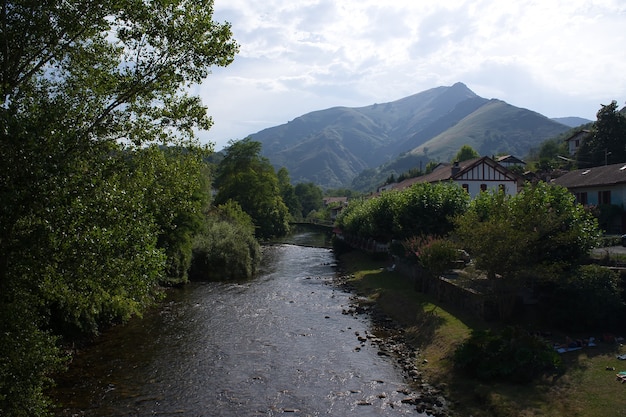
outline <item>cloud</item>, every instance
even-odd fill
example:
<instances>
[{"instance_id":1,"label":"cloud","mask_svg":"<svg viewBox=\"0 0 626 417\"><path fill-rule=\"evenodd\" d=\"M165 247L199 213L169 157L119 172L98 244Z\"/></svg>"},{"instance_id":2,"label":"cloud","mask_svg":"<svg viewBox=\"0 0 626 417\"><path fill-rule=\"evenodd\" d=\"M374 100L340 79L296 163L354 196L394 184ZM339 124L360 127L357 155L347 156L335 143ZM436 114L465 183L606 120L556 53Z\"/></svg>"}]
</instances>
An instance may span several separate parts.
<instances>
[{"instance_id":1,"label":"cloud","mask_svg":"<svg viewBox=\"0 0 626 417\"><path fill-rule=\"evenodd\" d=\"M621 0L523 0L512 2L489 0L460 0L441 2L421 2L396 0L388 4L367 0L301 0L297 2L285 0L215 0L215 21L230 21L241 51L229 68L216 68L198 90L215 122L211 132L201 134L202 141L216 142L218 150L230 139L239 139L264 128L284 123L304 113L338 105L359 106L395 100L427 89L460 81L480 95L502 99L514 105L537 111L550 117L573 116L593 118L601 103L626 100L626 37L623 29L626 23L626 7Z\"/></svg>"}]
</instances>

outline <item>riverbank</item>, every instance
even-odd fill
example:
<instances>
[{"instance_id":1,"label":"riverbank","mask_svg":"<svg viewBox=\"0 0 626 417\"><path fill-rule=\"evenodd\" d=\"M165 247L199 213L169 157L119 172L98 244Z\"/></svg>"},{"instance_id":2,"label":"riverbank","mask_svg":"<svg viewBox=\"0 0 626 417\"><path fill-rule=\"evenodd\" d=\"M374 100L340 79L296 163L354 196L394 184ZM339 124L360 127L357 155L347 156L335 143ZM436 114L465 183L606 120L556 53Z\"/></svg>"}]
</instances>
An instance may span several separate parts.
<instances>
[{"instance_id":1,"label":"riverbank","mask_svg":"<svg viewBox=\"0 0 626 417\"><path fill-rule=\"evenodd\" d=\"M395 271L388 270L389 262L370 258L362 252L353 251L341 255L339 259L343 272L342 284L355 293L355 299L352 314L366 313L371 315L383 338L388 337L399 362L408 370L407 375L417 389L423 387L434 392L435 397L444 398L448 413L455 416L492 417L517 416L531 417L546 416L562 417L583 416L587 417L614 416L626 416L626 386L614 380L616 372L626 370L626 362L616 358L626 350L621 344L599 342L595 347L563 353L564 374L537 381L532 385L519 385L500 383L486 384L471 380L456 372L451 359L455 350L470 334L472 330L491 328L493 324L484 322L439 303L427 295L414 291L411 281ZM555 333L554 338L565 337Z\"/></svg>"}]
</instances>

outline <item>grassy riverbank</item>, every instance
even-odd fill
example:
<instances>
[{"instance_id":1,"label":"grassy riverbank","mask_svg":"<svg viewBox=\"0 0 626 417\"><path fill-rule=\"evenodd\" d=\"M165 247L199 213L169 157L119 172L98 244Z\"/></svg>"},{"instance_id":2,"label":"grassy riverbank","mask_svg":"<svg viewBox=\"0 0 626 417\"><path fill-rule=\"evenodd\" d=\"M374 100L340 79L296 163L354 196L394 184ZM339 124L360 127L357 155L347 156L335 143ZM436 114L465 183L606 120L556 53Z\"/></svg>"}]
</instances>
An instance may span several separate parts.
<instances>
[{"instance_id":1,"label":"grassy riverbank","mask_svg":"<svg viewBox=\"0 0 626 417\"><path fill-rule=\"evenodd\" d=\"M618 344L600 342L597 346L563 354L564 373L529 385L519 385L499 383L487 384L466 378L454 370L451 358L455 350L469 335L473 329L493 328L493 324L478 320L461 311L456 311L449 306L439 303L431 297L413 290L411 282L396 272L385 270L389 263L383 260L373 260L360 252L354 251L341 255L340 260L345 271L353 276L349 281L360 295L368 297L376 306L403 326L407 339L419 352L417 360L425 378L431 384L445 387L447 397L455 403L454 410L456 416L491 417L517 416L530 417L546 416L557 417L587 417L626 416L626 385L615 381L616 371L626 371L626 361L617 360L615 356L626 352L626 348ZM555 332L554 340L566 337Z\"/></svg>"}]
</instances>

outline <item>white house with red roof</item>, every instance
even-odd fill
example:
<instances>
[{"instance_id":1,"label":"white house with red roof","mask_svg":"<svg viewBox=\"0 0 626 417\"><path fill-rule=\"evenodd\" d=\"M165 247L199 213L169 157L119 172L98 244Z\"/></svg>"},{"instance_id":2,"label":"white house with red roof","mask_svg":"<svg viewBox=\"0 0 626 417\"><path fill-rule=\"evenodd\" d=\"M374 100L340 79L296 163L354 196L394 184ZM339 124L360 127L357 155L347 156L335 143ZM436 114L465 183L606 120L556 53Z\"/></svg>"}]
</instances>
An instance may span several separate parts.
<instances>
[{"instance_id":1,"label":"white house with red roof","mask_svg":"<svg viewBox=\"0 0 626 417\"><path fill-rule=\"evenodd\" d=\"M523 178L514 173L489 157L482 157L451 164L445 163L441 163L429 174L405 180L397 184L393 189L398 190L405 189L416 183L425 183L452 182L458 185L467 191L473 199L482 191L501 190L510 195L516 195L523 182Z\"/></svg>"}]
</instances>

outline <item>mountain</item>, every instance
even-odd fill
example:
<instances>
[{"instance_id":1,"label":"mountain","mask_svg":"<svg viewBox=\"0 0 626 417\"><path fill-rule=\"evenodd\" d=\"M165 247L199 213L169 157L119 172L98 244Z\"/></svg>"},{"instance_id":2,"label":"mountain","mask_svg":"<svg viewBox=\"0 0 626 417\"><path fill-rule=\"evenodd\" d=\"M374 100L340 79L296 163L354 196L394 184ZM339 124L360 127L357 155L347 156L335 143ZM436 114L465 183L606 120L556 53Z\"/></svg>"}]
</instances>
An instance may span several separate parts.
<instances>
[{"instance_id":1,"label":"mountain","mask_svg":"<svg viewBox=\"0 0 626 417\"><path fill-rule=\"evenodd\" d=\"M388 171L397 174L425 164L430 160L447 161L465 144L469 144L483 156L504 152L524 156L531 147L538 145L546 139L565 131L568 127L529 110L518 108L501 101L481 98L460 82L448 87L436 87L396 101L357 108L336 107L305 114L285 124L263 130L250 136L252 140L262 142L262 156L267 157L275 167L286 167L294 183L311 181L325 188L352 187L355 178ZM368 186L364 182L360 187Z\"/></svg>"},{"instance_id":2,"label":"mountain","mask_svg":"<svg viewBox=\"0 0 626 417\"><path fill-rule=\"evenodd\" d=\"M518 156L525 156L530 149L547 139L569 129L569 127L551 120L535 112L510 105L500 100L492 99L445 131L433 137L423 144L413 149L410 153L427 155L432 159L449 162L463 145L469 145L481 155L512 154Z\"/></svg>"},{"instance_id":3,"label":"mountain","mask_svg":"<svg viewBox=\"0 0 626 417\"><path fill-rule=\"evenodd\" d=\"M585 125L592 122L592 121L584 118L576 117L562 117L558 118L554 118L550 119L552 120L570 127L576 127L580 126Z\"/></svg>"}]
</instances>

